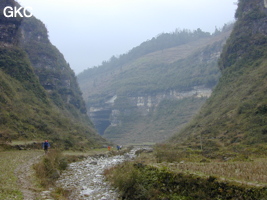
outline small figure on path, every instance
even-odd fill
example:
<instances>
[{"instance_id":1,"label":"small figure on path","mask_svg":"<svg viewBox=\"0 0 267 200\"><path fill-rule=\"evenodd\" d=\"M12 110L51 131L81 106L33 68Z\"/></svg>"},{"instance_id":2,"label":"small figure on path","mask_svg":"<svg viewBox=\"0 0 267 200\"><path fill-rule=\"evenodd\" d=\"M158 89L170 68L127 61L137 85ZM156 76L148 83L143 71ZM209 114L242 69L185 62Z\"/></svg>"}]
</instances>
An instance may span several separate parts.
<instances>
[{"instance_id":1,"label":"small figure on path","mask_svg":"<svg viewBox=\"0 0 267 200\"><path fill-rule=\"evenodd\" d=\"M117 145L117 150L119 151L121 148L121 146Z\"/></svg>"},{"instance_id":2,"label":"small figure on path","mask_svg":"<svg viewBox=\"0 0 267 200\"><path fill-rule=\"evenodd\" d=\"M108 151L112 150L111 149L111 146L108 146Z\"/></svg>"},{"instance_id":3,"label":"small figure on path","mask_svg":"<svg viewBox=\"0 0 267 200\"><path fill-rule=\"evenodd\" d=\"M48 151L48 148L50 148L50 142L49 144L48 140L44 140L46 141L42 143L42 148L44 149L45 153L46 155Z\"/></svg>"}]
</instances>

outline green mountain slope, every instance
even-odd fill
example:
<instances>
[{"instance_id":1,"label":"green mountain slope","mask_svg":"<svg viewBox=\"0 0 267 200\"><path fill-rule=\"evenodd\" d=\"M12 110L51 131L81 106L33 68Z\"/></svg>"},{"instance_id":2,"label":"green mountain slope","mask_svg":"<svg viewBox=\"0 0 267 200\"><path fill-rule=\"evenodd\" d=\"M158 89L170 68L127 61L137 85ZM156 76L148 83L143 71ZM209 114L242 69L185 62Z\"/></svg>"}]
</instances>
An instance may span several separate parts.
<instances>
[{"instance_id":1,"label":"green mountain slope","mask_svg":"<svg viewBox=\"0 0 267 200\"><path fill-rule=\"evenodd\" d=\"M201 142L204 150L215 150L230 149L236 152L243 151L249 153L249 148L256 149L265 148L267 140L267 81L267 27L266 23L267 17L267 6L264 0L240 0L236 14L237 21L234 27L233 31L222 52L219 63L222 72L222 76L217 86L214 90L211 97L190 124L172 139L174 141L183 141L188 145L200 149ZM187 137L187 140L182 140Z\"/></svg>"},{"instance_id":2,"label":"green mountain slope","mask_svg":"<svg viewBox=\"0 0 267 200\"><path fill-rule=\"evenodd\" d=\"M217 64L218 57L226 40L229 35L231 30L231 26L225 26L223 30L213 35L203 32L199 29L193 32L186 30L168 34L161 35L136 47L128 53L117 58L113 57L108 62L104 62L101 66L89 69L78 75L78 80L82 91L92 120L101 135L117 143L123 144L130 143L155 143L166 139L190 120L204 102L211 92L211 90L216 84L220 74ZM136 53L139 48L139 54Z\"/></svg>"},{"instance_id":3,"label":"green mountain slope","mask_svg":"<svg viewBox=\"0 0 267 200\"><path fill-rule=\"evenodd\" d=\"M53 147L72 148L81 149L101 144L105 142L95 131L90 120L86 114L86 109L74 74L67 64L63 57L53 45L49 42L45 26L38 20L34 18L6 18L1 12L0 21L0 77L0 143L6 143L14 140L33 141L41 142L45 139L49 139L53 143ZM7 6L13 6L18 4L11 0L7 0L0 3L1 11Z\"/></svg>"}]
</instances>

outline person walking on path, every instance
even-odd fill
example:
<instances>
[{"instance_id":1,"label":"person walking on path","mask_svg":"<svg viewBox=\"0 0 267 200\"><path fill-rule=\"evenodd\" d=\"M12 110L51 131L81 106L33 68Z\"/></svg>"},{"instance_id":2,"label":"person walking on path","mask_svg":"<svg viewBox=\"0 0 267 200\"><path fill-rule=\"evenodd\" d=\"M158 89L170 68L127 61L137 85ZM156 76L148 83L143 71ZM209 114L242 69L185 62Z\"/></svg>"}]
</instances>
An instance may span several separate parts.
<instances>
[{"instance_id":1,"label":"person walking on path","mask_svg":"<svg viewBox=\"0 0 267 200\"><path fill-rule=\"evenodd\" d=\"M48 151L48 148L50 148L50 142L49 144L48 140L45 140L42 144L42 148L44 149L45 153L46 155Z\"/></svg>"},{"instance_id":2,"label":"person walking on path","mask_svg":"<svg viewBox=\"0 0 267 200\"><path fill-rule=\"evenodd\" d=\"M121 146L117 145L117 149L118 151L121 150Z\"/></svg>"}]
</instances>

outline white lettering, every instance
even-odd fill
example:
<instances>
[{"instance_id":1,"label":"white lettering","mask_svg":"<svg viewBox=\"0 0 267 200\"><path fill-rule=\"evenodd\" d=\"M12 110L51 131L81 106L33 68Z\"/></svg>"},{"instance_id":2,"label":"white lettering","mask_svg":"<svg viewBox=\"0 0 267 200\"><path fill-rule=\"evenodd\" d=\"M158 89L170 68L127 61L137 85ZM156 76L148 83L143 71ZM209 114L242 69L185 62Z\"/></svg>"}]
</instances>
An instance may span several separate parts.
<instances>
[{"instance_id":1,"label":"white lettering","mask_svg":"<svg viewBox=\"0 0 267 200\"><path fill-rule=\"evenodd\" d=\"M20 11L22 8L21 6L17 11L17 7L15 7L14 12L14 17L17 17L17 14L19 14L21 18L22 17L24 16L20 13Z\"/></svg>"},{"instance_id":2,"label":"white lettering","mask_svg":"<svg viewBox=\"0 0 267 200\"><path fill-rule=\"evenodd\" d=\"M5 17L10 18L8 17L13 17L13 8L9 6L8 6L4 8L3 13Z\"/></svg>"},{"instance_id":3,"label":"white lettering","mask_svg":"<svg viewBox=\"0 0 267 200\"><path fill-rule=\"evenodd\" d=\"M33 14L30 12L28 11L33 9L30 7L25 7L24 10L24 16L27 17L32 17ZM27 10L29 13L30 14L27 14Z\"/></svg>"},{"instance_id":4,"label":"white lettering","mask_svg":"<svg viewBox=\"0 0 267 200\"><path fill-rule=\"evenodd\" d=\"M26 8L20 7L21 8L14 7L14 10L12 7L8 6L4 8L3 12L4 16L8 18L11 17L18 17L16 16L25 17L32 17L33 14L27 10L32 10L32 8L30 7L24 7ZM22 11L23 13L20 12Z\"/></svg>"}]
</instances>

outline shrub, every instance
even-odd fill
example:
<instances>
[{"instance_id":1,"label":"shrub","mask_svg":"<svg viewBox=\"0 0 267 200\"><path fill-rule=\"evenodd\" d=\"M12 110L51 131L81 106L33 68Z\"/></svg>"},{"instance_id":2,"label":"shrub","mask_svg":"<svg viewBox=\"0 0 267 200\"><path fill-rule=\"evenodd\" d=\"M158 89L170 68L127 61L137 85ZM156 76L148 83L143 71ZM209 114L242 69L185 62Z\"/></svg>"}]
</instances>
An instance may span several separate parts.
<instances>
[{"instance_id":1,"label":"shrub","mask_svg":"<svg viewBox=\"0 0 267 200\"><path fill-rule=\"evenodd\" d=\"M70 190L67 190L63 188L59 187L57 187L52 194L53 197L58 200L69 200L69 199L71 192Z\"/></svg>"},{"instance_id":2,"label":"shrub","mask_svg":"<svg viewBox=\"0 0 267 200\"><path fill-rule=\"evenodd\" d=\"M259 199L266 199L266 187L257 187L249 185L238 184L225 181L220 181L216 176L200 176L192 174L171 172L165 168L161 169L149 166L146 166L140 163L127 162L129 163L124 163L111 169L106 171L106 175L113 185L118 188L122 195L122 199L129 199L133 200L135 199L142 200L151 199L149 200L178 199L212 200L215 199L244 199L248 200Z\"/></svg>"},{"instance_id":3,"label":"shrub","mask_svg":"<svg viewBox=\"0 0 267 200\"><path fill-rule=\"evenodd\" d=\"M34 165L34 168L36 172L36 176L39 178L41 186L46 187L53 185L54 185L56 179L58 179L60 175L61 171L66 169L68 165L67 160L66 158L62 156L61 152L57 150L50 150L47 155L44 156L42 160L38 163Z\"/></svg>"}]
</instances>

